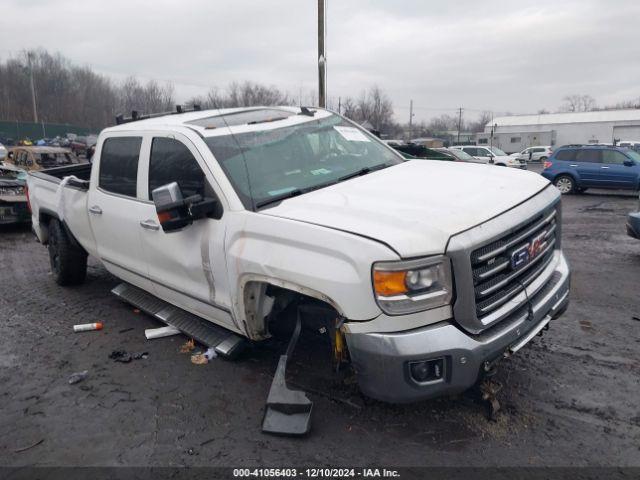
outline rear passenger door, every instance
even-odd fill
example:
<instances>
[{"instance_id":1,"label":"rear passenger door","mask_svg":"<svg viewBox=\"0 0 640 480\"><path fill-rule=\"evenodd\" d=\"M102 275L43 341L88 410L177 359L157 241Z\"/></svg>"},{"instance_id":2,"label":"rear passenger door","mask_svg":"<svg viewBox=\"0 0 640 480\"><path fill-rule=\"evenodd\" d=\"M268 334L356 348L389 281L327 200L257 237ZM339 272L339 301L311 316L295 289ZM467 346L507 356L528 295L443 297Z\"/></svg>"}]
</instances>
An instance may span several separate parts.
<instances>
[{"instance_id":1,"label":"rear passenger door","mask_svg":"<svg viewBox=\"0 0 640 480\"><path fill-rule=\"evenodd\" d=\"M177 133L168 135L158 134L149 136L150 144L149 155L144 157L144 188L145 202L136 226L141 234L145 260L154 291L157 296L197 315L210 319L232 330L239 331L230 314L230 302L224 246L225 223L227 219L221 197L214 180L197 148L187 137ZM184 198L197 194L205 197L218 199L221 207L220 218L206 218L197 220L179 231L165 232L160 225L152 196L152 190L177 181Z\"/></svg>"},{"instance_id":2,"label":"rear passenger door","mask_svg":"<svg viewBox=\"0 0 640 480\"><path fill-rule=\"evenodd\" d=\"M570 166L576 169L581 187L600 187L605 181L602 174L603 172L601 168L602 162L601 150L593 148L586 148L576 150L575 162L570 162Z\"/></svg>"},{"instance_id":3,"label":"rear passenger door","mask_svg":"<svg viewBox=\"0 0 640 480\"><path fill-rule=\"evenodd\" d=\"M138 166L143 136L121 134L106 137L101 145L97 161L92 170L91 188L88 198L88 214L97 245L98 255L110 272L122 279L146 290L150 290L150 282L148 281L146 263L143 258L138 221L143 204L138 195Z\"/></svg>"}]
</instances>

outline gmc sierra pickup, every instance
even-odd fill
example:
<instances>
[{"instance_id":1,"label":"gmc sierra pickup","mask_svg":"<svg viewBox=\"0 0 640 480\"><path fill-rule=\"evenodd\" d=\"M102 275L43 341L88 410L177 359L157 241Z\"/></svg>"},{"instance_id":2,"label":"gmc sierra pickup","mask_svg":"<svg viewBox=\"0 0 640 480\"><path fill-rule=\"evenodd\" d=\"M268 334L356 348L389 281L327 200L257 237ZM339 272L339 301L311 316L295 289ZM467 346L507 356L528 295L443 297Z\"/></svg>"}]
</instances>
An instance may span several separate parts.
<instances>
[{"instance_id":1,"label":"gmc sierra pickup","mask_svg":"<svg viewBox=\"0 0 640 480\"><path fill-rule=\"evenodd\" d=\"M99 259L107 270L140 292L252 341L267 339L287 306L293 303L321 306L333 320L334 348L353 365L361 390L368 396L391 402L413 401L466 390L500 359L512 355L563 313L568 303L570 272L561 248L561 207L559 191L544 178L533 173L478 164L405 159L374 136L340 115L323 109L264 107L190 112L127 121L100 133L92 163L29 173L28 190L33 226L40 242L48 246L54 279L61 285L81 283L85 277L87 254Z\"/></svg>"}]
</instances>

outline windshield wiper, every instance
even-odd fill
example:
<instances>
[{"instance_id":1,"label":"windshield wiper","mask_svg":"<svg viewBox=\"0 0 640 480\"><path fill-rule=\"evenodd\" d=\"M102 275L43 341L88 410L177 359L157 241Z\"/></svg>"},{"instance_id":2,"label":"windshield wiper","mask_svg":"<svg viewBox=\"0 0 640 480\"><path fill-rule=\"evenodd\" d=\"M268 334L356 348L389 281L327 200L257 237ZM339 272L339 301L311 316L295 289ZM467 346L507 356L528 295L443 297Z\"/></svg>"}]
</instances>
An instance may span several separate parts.
<instances>
[{"instance_id":1,"label":"windshield wiper","mask_svg":"<svg viewBox=\"0 0 640 480\"><path fill-rule=\"evenodd\" d=\"M297 188L284 193L283 193L261 201L256 203L255 206L257 209L270 204L279 202L286 199L301 195L307 192L313 190L308 188L304 189Z\"/></svg>"},{"instance_id":2,"label":"windshield wiper","mask_svg":"<svg viewBox=\"0 0 640 480\"><path fill-rule=\"evenodd\" d=\"M390 166L386 164L381 164L371 167L364 167L357 171L339 178L333 181L304 188L296 188L291 190L264 200L255 203L255 207L258 208L287 199L294 197L336 184L343 181L370 173Z\"/></svg>"},{"instance_id":3,"label":"windshield wiper","mask_svg":"<svg viewBox=\"0 0 640 480\"><path fill-rule=\"evenodd\" d=\"M389 166L385 163L371 167L365 167L351 173L338 178L336 181L331 183L337 183L354 178L365 175L372 172L385 168Z\"/></svg>"}]
</instances>

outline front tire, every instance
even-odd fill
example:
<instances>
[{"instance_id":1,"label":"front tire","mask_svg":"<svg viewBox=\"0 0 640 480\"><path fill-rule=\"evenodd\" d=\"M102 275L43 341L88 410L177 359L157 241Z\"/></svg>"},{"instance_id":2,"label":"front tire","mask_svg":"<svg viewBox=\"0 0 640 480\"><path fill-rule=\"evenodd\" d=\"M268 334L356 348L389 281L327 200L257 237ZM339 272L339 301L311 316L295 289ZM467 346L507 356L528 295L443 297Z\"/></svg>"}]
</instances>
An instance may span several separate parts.
<instances>
[{"instance_id":1,"label":"front tire","mask_svg":"<svg viewBox=\"0 0 640 480\"><path fill-rule=\"evenodd\" d=\"M559 175L553 182L556 187L563 195L567 194L571 194L576 192L576 186L575 181L572 176L566 175Z\"/></svg>"},{"instance_id":2,"label":"front tire","mask_svg":"<svg viewBox=\"0 0 640 480\"><path fill-rule=\"evenodd\" d=\"M48 249L53 277L57 284L64 286L77 285L83 283L86 277L87 263L87 254L81 249L73 245L62 225L57 219L52 219L49 224L48 245Z\"/></svg>"}]
</instances>

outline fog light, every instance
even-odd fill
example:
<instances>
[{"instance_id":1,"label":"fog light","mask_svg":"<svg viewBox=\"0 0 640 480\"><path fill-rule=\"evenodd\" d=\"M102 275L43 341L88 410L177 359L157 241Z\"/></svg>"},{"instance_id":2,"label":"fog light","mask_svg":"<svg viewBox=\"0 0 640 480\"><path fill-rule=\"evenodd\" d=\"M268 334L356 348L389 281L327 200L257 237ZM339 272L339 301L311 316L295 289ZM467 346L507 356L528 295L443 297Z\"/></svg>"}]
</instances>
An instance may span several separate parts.
<instances>
[{"instance_id":1,"label":"fog light","mask_svg":"<svg viewBox=\"0 0 640 480\"><path fill-rule=\"evenodd\" d=\"M419 383L429 382L442 379L444 375L444 358L439 358L430 360L414 362L410 363L410 372L413 380Z\"/></svg>"}]
</instances>

